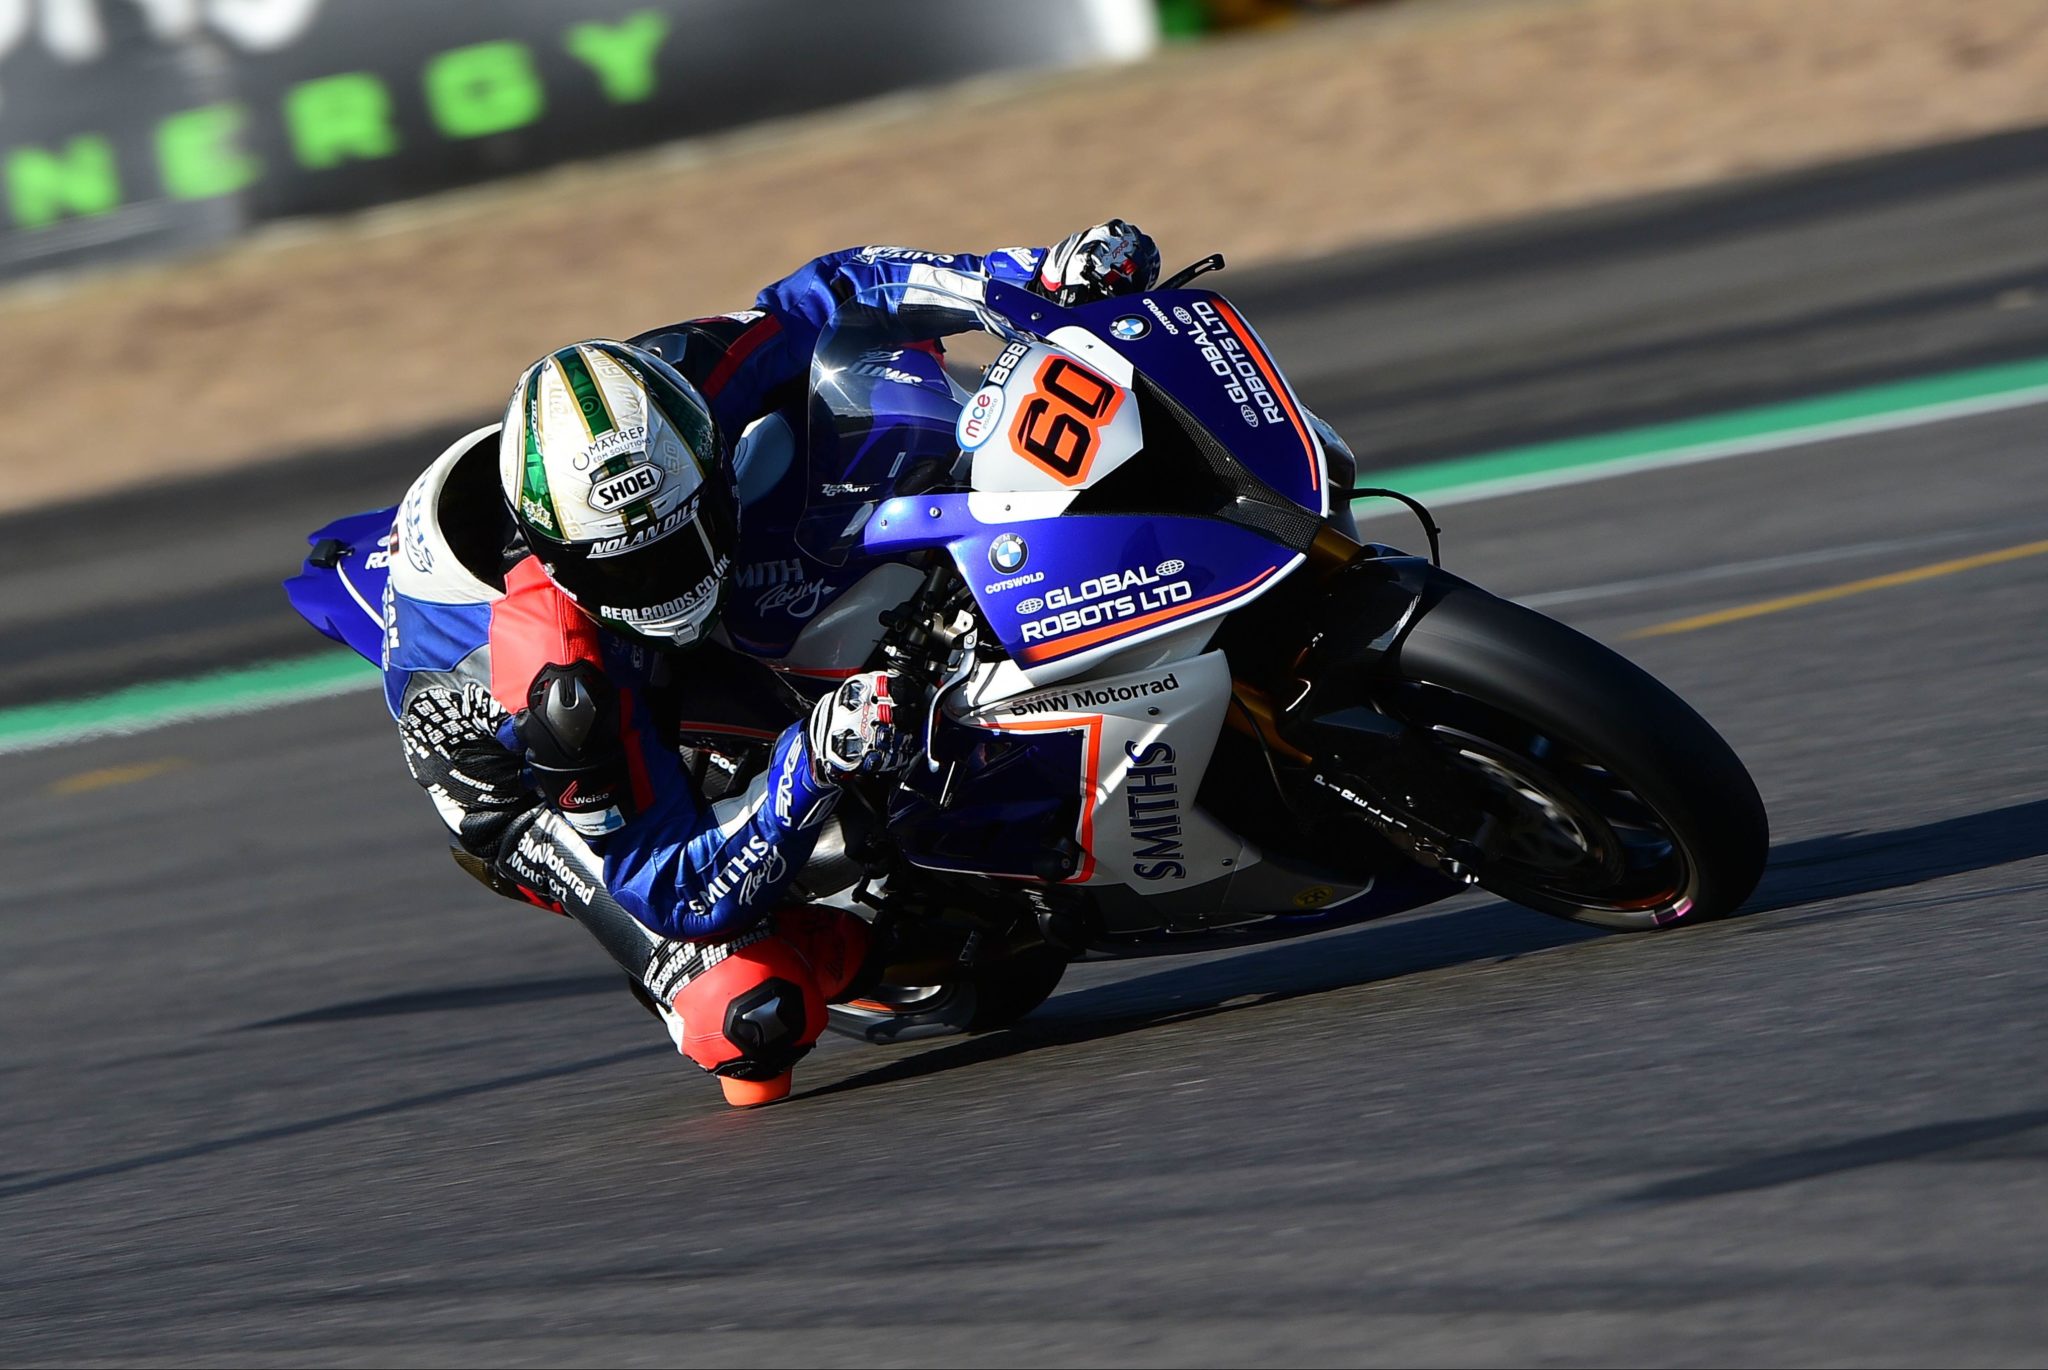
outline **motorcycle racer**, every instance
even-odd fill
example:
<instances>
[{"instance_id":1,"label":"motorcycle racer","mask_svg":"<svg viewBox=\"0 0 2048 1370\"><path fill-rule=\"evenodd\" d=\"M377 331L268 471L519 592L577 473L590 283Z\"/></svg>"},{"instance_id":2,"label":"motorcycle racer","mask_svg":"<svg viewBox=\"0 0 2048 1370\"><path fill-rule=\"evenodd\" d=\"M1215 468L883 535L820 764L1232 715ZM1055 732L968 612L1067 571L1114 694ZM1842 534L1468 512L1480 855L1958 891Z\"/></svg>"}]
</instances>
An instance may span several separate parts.
<instances>
[{"instance_id":1,"label":"motorcycle racer","mask_svg":"<svg viewBox=\"0 0 2048 1370\"><path fill-rule=\"evenodd\" d=\"M998 279L1068 304L1150 288L1160 260L1150 237L1114 219L1044 248L1008 248L983 256L872 246L829 254L760 291L752 310L685 321L623 342L587 341L550 353L522 375L503 421L459 439L413 483L398 511L385 612L385 688L411 773L436 805L462 866L497 891L575 917L601 941L689 1059L718 1076L728 1101L745 1107L786 1096L794 1064L818 1041L830 999L853 993L873 949L867 923L845 910L801 904L791 895L849 777L901 769L910 747L896 732L889 674L853 674L813 703L719 641L717 625L745 507L732 462L732 440L754 423L800 413L813 346L839 303L876 284L930 285L971 299ZM709 708L743 715L767 746L766 765L751 774L724 774L717 755L680 745L685 722Z\"/></svg>"}]
</instances>

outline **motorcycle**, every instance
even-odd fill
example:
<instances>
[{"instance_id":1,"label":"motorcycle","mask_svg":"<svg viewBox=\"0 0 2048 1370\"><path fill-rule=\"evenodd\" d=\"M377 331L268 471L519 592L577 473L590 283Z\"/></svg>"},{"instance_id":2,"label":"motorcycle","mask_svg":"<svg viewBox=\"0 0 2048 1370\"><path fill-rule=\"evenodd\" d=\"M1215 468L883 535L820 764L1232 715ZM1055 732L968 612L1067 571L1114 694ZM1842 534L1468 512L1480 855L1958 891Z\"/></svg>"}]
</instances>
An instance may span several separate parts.
<instances>
[{"instance_id":1,"label":"motorcycle","mask_svg":"<svg viewBox=\"0 0 2048 1370\"><path fill-rule=\"evenodd\" d=\"M1001 1028L1039 1006L1076 957L1146 955L1253 945L1386 917L1477 887L1546 914L1623 931L1666 928L1726 916L1754 890L1768 851L1768 819L1752 779L1725 740L1676 694L1606 646L1443 570L1438 529L1424 506L1390 489L1356 489L1349 452L1302 406L1254 330L1222 295L1192 283L1222 261L1210 256L1151 291L1067 308L998 282L976 299L949 288L943 272L851 296L819 337L804 412L751 427L734 459L746 516L721 640L809 696L862 669L894 669L916 701L921 753L901 777L856 786L797 881L798 896L860 911L895 948L880 983L830 1010L835 1030L874 1042ZM292 598L311 623L377 661L391 509L322 528ZM1401 500L1422 522L1428 556L1359 540L1348 507L1366 496ZM693 719L684 744L743 772L771 731L759 720Z\"/></svg>"}]
</instances>

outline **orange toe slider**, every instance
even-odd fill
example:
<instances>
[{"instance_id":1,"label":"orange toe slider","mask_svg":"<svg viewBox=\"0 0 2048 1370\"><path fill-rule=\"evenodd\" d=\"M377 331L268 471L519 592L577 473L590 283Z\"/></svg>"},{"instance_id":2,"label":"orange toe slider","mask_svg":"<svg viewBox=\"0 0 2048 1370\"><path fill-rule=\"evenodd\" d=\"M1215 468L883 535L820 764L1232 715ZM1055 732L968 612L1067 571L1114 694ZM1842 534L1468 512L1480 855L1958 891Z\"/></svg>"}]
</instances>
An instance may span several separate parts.
<instances>
[{"instance_id":1,"label":"orange toe slider","mask_svg":"<svg viewBox=\"0 0 2048 1370\"><path fill-rule=\"evenodd\" d=\"M718 1077L726 1102L735 1107L753 1107L778 1101L788 1096L792 1087L793 1072L786 1071L770 1079L762 1081L743 1080L724 1076Z\"/></svg>"}]
</instances>

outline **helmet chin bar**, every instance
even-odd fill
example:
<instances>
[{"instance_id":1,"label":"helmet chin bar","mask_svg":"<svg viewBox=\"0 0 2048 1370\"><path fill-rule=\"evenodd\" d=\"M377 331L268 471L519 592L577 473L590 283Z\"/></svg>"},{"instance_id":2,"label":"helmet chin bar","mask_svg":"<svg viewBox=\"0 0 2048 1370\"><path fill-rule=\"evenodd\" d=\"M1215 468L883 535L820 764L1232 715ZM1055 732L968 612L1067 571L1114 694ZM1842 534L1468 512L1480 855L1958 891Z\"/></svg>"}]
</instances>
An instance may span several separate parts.
<instances>
[{"instance_id":1,"label":"helmet chin bar","mask_svg":"<svg viewBox=\"0 0 2048 1370\"><path fill-rule=\"evenodd\" d=\"M601 624L620 634L666 648L683 648L693 646L704 639L716 618L716 610L701 620L660 628L636 625L624 620L603 616L593 615Z\"/></svg>"},{"instance_id":2,"label":"helmet chin bar","mask_svg":"<svg viewBox=\"0 0 2048 1370\"><path fill-rule=\"evenodd\" d=\"M724 586L712 596L709 611L672 625L639 624L616 614L607 614L588 604L558 578L554 564L544 559L540 562L550 581L560 593L589 617L615 632L660 646L680 648L694 645L705 637L716 620L722 604Z\"/></svg>"}]
</instances>

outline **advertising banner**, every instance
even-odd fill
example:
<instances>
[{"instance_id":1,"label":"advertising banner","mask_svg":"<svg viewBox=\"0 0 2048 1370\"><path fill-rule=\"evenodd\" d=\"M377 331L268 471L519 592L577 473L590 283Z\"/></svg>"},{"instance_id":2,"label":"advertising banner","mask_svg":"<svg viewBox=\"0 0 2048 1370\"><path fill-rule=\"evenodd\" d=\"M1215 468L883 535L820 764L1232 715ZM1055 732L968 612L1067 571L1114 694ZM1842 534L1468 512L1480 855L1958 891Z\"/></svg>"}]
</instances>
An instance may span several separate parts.
<instances>
[{"instance_id":1,"label":"advertising banner","mask_svg":"<svg viewBox=\"0 0 2048 1370\"><path fill-rule=\"evenodd\" d=\"M1157 31L1150 0L859 0L503 0L464 4L403 0L0 0L0 276L116 255L176 251L278 217L336 212L995 69L1072 64L1139 55Z\"/></svg>"}]
</instances>

